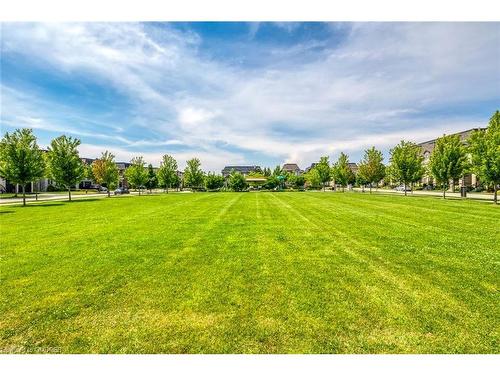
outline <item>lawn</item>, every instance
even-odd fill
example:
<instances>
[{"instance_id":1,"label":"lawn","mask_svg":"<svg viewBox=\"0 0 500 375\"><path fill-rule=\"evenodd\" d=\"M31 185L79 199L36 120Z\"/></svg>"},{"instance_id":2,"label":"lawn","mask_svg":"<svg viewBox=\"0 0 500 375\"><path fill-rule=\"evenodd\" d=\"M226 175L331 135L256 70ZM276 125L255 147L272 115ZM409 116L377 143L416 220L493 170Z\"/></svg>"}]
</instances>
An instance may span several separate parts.
<instances>
[{"instance_id":1,"label":"lawn","mask_svg":"<svg viewBox=\"0 0 500 375\"><path fill-rule=\"evenodd\" d=\"M0 352L61 353L499 353L500 299L500 208L484 202L348 193L200 193L118 197L0 208L1 242Z\"/></svg>"}]
</instances>

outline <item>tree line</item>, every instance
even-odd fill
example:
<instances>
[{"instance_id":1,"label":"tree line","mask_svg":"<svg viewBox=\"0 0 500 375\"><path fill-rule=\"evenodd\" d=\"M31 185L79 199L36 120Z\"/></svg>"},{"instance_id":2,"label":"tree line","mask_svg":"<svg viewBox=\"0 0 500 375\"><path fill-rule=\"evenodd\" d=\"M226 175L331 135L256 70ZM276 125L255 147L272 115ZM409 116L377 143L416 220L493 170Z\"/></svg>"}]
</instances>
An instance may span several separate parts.
<instances>
[{"instance_id":1,"label":"tree line","mask_svg":"<svg viewBox=\"0 0 500 375\"><path fill-rule=\"evenodd\" d=\"M247 175L256 182L250 183L270 190L287 186L303 189L306 184L311 187L324 189L331 180L343 190L349 185L357 184L363 188L377 186L383 180L395 182L404 186L405 196L408 187L422 179L424 175L432 176L442 187L444 199L450 183L456 181L468 173L475 173L484 185L494 188L494 203L496 203L500 181L500 111L495 111L485 131L474 130L465 146L458 135L444 135L436 140L435 147L426 166L420 147L415 143L403 141L390 150L389 165L385 166L382 152L373 147L366 150L355 174L346 154L341 153L337 161L330 165L328 156L321 157L318 163L304 175L287 174L278 165L273 171L269 168L258 169ZM23 205L26 205L25 192L27 184L47 177L68 191L68 197L71 202L71 189L83 179L87 178L107 187L109 197L111 189L117 187L119 180L119 171L112 154L106 151L89 166L84 165L79 156L78 148L81 140L63 135L52 140L46 153L41 150L31 129L18 129L11 133L6 133L0 143L0 176L22 187ZM125 171L125 178L130 186L138 190L140 196L143 189L163 188L167 192L182 185L197 190L204 189L215 191L225 188L235 191L242 191L248 188L249 184L244 176L234 170L227 179L214 173L204 174L199 159L194 158L187 161L182 180L177 171L177 161L171 155L164 155L157 172L150 163L147 167L142 156L133 158L130 165Z\"/></svg>"}]
</instances>

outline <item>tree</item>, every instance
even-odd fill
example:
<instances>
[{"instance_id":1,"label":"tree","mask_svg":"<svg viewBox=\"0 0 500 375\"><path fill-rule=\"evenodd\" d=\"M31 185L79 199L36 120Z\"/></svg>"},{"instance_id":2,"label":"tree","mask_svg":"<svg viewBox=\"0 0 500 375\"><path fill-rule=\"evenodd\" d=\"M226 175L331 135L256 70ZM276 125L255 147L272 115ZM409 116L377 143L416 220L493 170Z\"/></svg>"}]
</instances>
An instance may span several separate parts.
<instances>
[{"instance_id":1,"label":"tree","mask_svg":"<svg viewBox=\"0 0 500 375\"><path fill-rule=\"evenodd\" d=\"M182 181L178 174L176 173L174 176L173 181L171 185L172 188L175 188L179 190L182 186Z\"/></svg>"},{"instance_id":2,"label":"tree","mask_svg":"<svg viewBox=\"0 0 500 375\"><path fill-rule=\"evenodd\" d=\"M205 178L205 185L208 190L217 190L223 187L225 181L224 177L220 175L216 175L215 173L208 173L206 177Z\"/></svg>"},{"instance_id":3,"label":"tree","mask_svg":"<svg viewBox=\"0 0 500 375\"><path fill-rule=\"evenodd\" d=\"M145 163L142 156L140 157L136 157L131 160L132 165L128 167L125 171L125 175L128 182L132 187L139 190L139 195L141 195L141 191L142 187L144 187L148 180L148 174L146 168L144 167Z\"/></svg>"},{"instance_id":4,"label":"tree","mask_svg":"<svg viewBox=\"0 0 500 375\"><path fill-rule=\"evenodd\" d=\"M229 187L234 191L240 191L244 190L247 186L247 183L244 176L240 173L235 171L233 171L229 177Z\"/></svg>"},{"instance_id":5,"label":"tree","mask_svg":"<svg viewBox=\"0 0 500 375\"><path fill-rule=\"evenodd\" d=\"M176 160L172 156L168 155L164 155L158 171L158 179L160 186L166 188L166 192L168 193L168 189L174 186L174 182L178 179L177 172L177 168L178 168Z\"/></svg>"},{"instance_id":6,"label":"tree","mask_svg":"<svg viewBox=\"0 0 500 375\"><path fill-rule=\"evenodd\" d=\"M292 186L297 189L301 189L304 187L306 180L304 175L301 175L289 174L288 179L288 183Z\"/></svg>"},{"instance_id":7,"label":"tree","mask_svg":"<svg viewBox=\"0 0 500 375\"><path fill-rule=\"evenodd\" d=\"M265 188L270 189L274 189L280 185L280 181L278 178L278 176L270 175L267 178L266 182L264 185Z\"/></svg>"},{"instance_id":8,"label":"tree","mask_svg":"<svg viewBox=\"0 0 500 375\"><path fill-rule=\"evenodd\" d=\"M305 176L306 180L310 187L315 188L319 188L322 184L320 176L318 171L316 168L312 168Z\"/></svg>"},{"instance_id":9,"label":"tree","mask_svg":"<svg viewBox=\"0 0 500 375\"><path fill-rule=\"evenodd\" d=\"M332 168L332 172L331 172L336 184L340 184L342 188L343 192L345 187L350 183L353 183L355 180L355 175L349 167L349 160L347 155L342 152L339 157L339 158Z\"/></svg>"},{"instance_id":10,"label":"tree","mask_svg":"<svg viewBox=\"0 0 500 375\"><path fill-rule=\"evenodd\" d=\"M390 161L390 176L399 183L404 184L405 196L407 195L407 186L420 180L424 174L423 161L423 157L419 146L411 142L402 141L390 151L391 156Z\"/></svg>"},{"instance_id":11,"label":"tree","mask_svg":"<svg viewBox=\"0 0 500 375\"><path fill-rule=\"evenodd\" d=\"M272 173L272 175L278 177L276 176L281 176L283 173L283 171L280 165L277 165L274 169Z\"/></svg>"},{"instance_id":12,"label":"tree","mask_svg":"<svg viewBox=\"0 0 500 375\"><path fill-rule=\"evenodd\" d=\"M201 166L200 159L194 158L187 161L187 165L185 169L184 175L184 179L185 185L192 188L193 190L202 187L204 179L204 174L200 167Z\"/></svg>"},{"instance_id":13,"label":"tree","mask_svg":"<svg viewBox=\"0 0 500 375\"><path fill-rule=\"evenodd\" d=\"M381 151L375 149L375 147L366 150L363 159L359 164L358 173L358 182L362 181L365 183L362 185L370 184L370 194L372 191L372 185L375 184L378 186L378 183L385 177L386 173L385 166L383 163L383 156Z\"/></svg>"},{"instance_id":14,"label":"tree","mask_svg":"<svg viewBox=\"0 0 500 375\"><path fill-rule=\"evenodd\" d=\"M430 157L429 164L429 170L438 183L442 184L443 190L443 198L445 198L446 191L449 186L449 181L452 180L453 182L457 180L463 175L465 170L467 167L467 156L466 149L460 139L459 135L445 135L442 137L437 139L434 149Z\"/></svg>"},{"instance_id":15,"label":"tree","mask_svg":"<svg viewBox=\"0 0 500 375\"><path fill-rule=\"evenodd\" d=\"M84 172L83 177L86 179L96 182L96 179L93 172L93 163L91 164L84 164Z\"/></svg>"},{"instance_id":16,"label":"tree","mask_svg":"<svg viewBox=\"0 0 500 375\"><path fill-rule=\"evenodd\" d=\"M80 182L84 175L85 171L83 164L79 156L78 147L81 143L81 140L63 135L52 140L48 152L47 157L50 176L56 183L58 185L62 186L68 190L69 201L71 201L71 187L73 187Z\"/></svg>"},{"instance_id":17,"label":"tree","mask_svg":"<svg viewBox=\"0 0 500 375\"><path fill-rule=\"evenodd\" d=\"M147 175L147 179L145 185L146 188L149 189L150 193L152 193L152 189L156 188L158 185L158 180L155 172L152 165L150 163L148 166Z\"/></svg>"},{"instance_id":18,"label":"tree","mask_svg":"<svg viewBox=\"0 0 500 375\"><path fill-rule=\"evenodd\" d=\"M328 156L323 156L314 168L317 172L324 191L325 189L326 183L330 182L331 176L331 171Z\"/></svg>"},{"instance_id":19,"label":"tree","mask_svg":"<svg viewBox=\"0 0 500 375\"><path fill-rule=\"evenodd\" d=\"M36 138L31 129L17 129L12 134L6 133L0 142L0 176L13 183L21 185L23 194L23 207L27 204L25 195L26 185L43 177L45 170L45 161L43 155L36 142Z\"/></svg>"},{"instance_id":20,"label":"tree","mask_svg":"<svg viewBox=\"0 0 500 375\"><path fill-rule=\"evenodd\" d=\"M265 167L263 171L263 175L266 177L267 177L271 176L271 172L270 168L266 167Z\"/></svg>"},{"instance_id":21,"label":"tree","mask_svg":"<svg viewBox=\"0 0 500 375\"><path fill-rule=\"evenodd\" d=\"M108 197L110 197L110 190L115 188L118 182L119 176L119 172L114 160L114 155L107 151L105 151L99 159L94 160L91 166L92 175L96 183L100 185L105 184L107 188Z\"/></svg>"},{"instance_id":22,"label":"tree","mask_svg":"<svg viewBox=\"0 0 500 375\"><path fill-rule=\"evenodd\" d=\"M361 187L363 194L365 191L365 187L369 182L366 178L363 173L360 173L361 165L359 169L358 168L358 172L356 175L356 181L357 185ZM371 190L371 185L370 187L370 192Z\"/></svg>"},{"instance_id":23,"label":"tree","mask_svg":"<svg viewBox=\"0 0 500 375\"><path fill-rule=\"evenodd\" d=\"M472 165L472 169L482 182L486 185L492 186L494 191L494 203L498 204L498 190L500 183L500 112L497 110L490 119L488 128L484 131L474 131L469 140L469 150L471 154Z\"/></svg>"}]
</instances>

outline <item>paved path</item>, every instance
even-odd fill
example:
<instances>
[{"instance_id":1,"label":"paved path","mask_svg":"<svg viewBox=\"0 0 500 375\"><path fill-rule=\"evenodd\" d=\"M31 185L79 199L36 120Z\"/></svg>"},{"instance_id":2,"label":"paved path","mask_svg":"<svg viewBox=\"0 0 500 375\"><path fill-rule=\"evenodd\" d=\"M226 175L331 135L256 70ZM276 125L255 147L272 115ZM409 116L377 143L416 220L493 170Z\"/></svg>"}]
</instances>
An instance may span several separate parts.
<instances>
[{"instance_id":1,"label":"paved path","mask_svg":"<svg viewBox=\"0 0 500 375\"><path fill-rule=\"evenodd\" d=\"M31 203L47 201L63 201L68 200L68 193L62 194L61 193L53 194L43 193L38 195L38 200L36 200L35 196L30 195L26 197L26 204ZM72 200L77 200L89 198L104 198L108 196L107 193L90 193L86 194L72 194ZM19 198L8 198L0 199L0 206L6 205L19 204L23 202L22 196ZM132 192L126 195L138 195L138 192ZM113 193L110 195L113 197Z\"/></svg>"},{"instance_id":2,"label":"paved path","mask_svg":"<svg viewBox=\"0 0 500 375\"><path fill-rule=\"evenodd\" d=\"M68 199L68 194L60 194L62 193L52 194L43 193L38 195L38 202L32 194L26 198L27 205L29 203L48 201L64 201ZM107 193L90 193L88 194L76 194L72 195L72 200L76 200L90 198L103 198L107 197ZM483 193L467 193L467 199L486 200L493 201L493 194ZM418 191L408 192L408 195L423 196L434 196L441 197L443 192L435 191L426 191L416 190ZM22 203L22 197L18 198L8 198L0 199L0 206L18 204ZM404 192L394 190L382 189L373 189L371 193L378 194L397 194L402 195ZM460 198L460 193L456 193L446 192L446 198ZM357 192L361 192L361 188L354 188L353 190ZM133 191L129 195L138 195L138 192ZM369 189L365 189L365 193L369 193ZM187 193L190 191L182 191L181 193ZM161 193L157 191L152 193L154 194ZM334 192L331 190L326 190L326 192Z\"/></svg>"},{"instance_id":3,"label":"paved path","mask_svg":"<svg viewBox=\"0 0 500 375\"><path fill-rule=\"evenodd\" d=\"M493 194L485 193L472 193L468 192L467 195L467 199L488 200L493 201ZM433 196L442 197L442 191L430 191L416 190L412 192L407 192L408 195L429 196ZM400 191L385 189L372 189L372 193L383 194L395 194L404 195L404 192ZM459 193L446 192L446 198L461 198ZM353 191L361 192L361 188L354 188ZM365 189L365 193L369 193L369 189Z\"/></svg>"}]
</instances>

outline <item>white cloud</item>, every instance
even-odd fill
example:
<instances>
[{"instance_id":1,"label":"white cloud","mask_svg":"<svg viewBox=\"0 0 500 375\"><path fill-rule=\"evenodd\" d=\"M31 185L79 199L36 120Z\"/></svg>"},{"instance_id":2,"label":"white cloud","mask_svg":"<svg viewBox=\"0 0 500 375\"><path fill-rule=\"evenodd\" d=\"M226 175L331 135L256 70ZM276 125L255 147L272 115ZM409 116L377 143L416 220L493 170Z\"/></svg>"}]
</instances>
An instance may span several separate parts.
<instances>
[{"instance_id":1,"label":"white cloud","mask_svg":"<svg viewBox=\"0 0 500 375\"><path fill-rule=\"evenodd\" d=\"M372 145L388 148L403 138L419 141L450 131L481 125L486 119L476 114L443 116L429 113L458 108L465 102L500 100L500 50L500 26L496 24L446 23L368 23L350 25L349 37L338 46L322 53L318 58L299 63L287 63L288 56L304 54L323 43L315 41L291 47L270 46L277 63L250 69L230 64L222 59L211 58L199 53L201 38L196 34L177 31L168 26L145 26L138 24L10 24L3 27L3 50L20 53L65 74L84 73L104 85L109 85L130 98L137 123L120 125L115 134L107 127L105 136L122 143L124 156L140 147L184 145L192 156L199 155L211 168L219 169L225 164L241 162L253 163L245 151L226 152L217 146L222 142L228 149L253 151L275 160L297 161L306 165L324 154L335 154L341 151L356 153ZM32 107L24 115L35 120L31 126L54 130L54 124L46 121L47 109ZM126 135L139 125L146 136L138 140ZM16 105L2 105L3 113L15 112ZM82 130L67 128L89 137L97 137ZM250 24L250 36L258 31L258 25ZM297 26L285 23L282 27L291 32ZM153 160L160 154L150 153Z\"/></svg>"}]
</instances>

